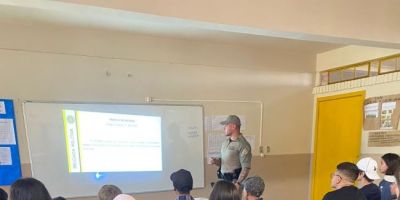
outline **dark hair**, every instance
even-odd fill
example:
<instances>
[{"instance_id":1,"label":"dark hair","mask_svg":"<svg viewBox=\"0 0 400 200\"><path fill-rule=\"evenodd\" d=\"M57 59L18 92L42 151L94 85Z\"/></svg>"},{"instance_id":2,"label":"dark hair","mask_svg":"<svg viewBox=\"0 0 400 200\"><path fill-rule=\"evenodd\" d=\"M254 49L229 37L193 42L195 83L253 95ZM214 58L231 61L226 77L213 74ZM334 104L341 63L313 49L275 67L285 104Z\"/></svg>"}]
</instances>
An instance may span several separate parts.
<instances>
[{"instance_id":1,"label":"dark hair","mask_svg":"<svg viewBox=\"0 0 400 200\"><path fill-rule=\"evenodd\" d=\"M13 200L52 200L51 196L46 188L43 183L36 179L32 178L23 178L16 181L11 185L10 194L10 199Z\"/></svg>"},{"instance_id":2,"label":"dark hair","mask_svg":"<svg viewBox=\"0 0 400 200\"><path fill-rule=\"evenodd\" d=\"M210 195L209 200L240 200L241 198L241 196L238 190L235 185L231 182L223 181L219 181L217 182L216 182Z\"/></svg>"},{"instance_id":3,"label":"dark hair","mask_svg":"<svg viewBox=\"0 0 400 200\"><path fill-rule=\"evenodd\" d=\"M356 181L360 172L358 168L354 163L347 162L343 162L337 165L337 170L342 174L345 176L351 180L349 181L355 182L355 179Z\"/></svg>"},{"instance_id":4,"label":"dark hair","mask_svg":"<svg viewBox=\"0 0 400 200\"><path fill-rule=\"evenodd\" d=\"M191 174L192 173L184 169L181 169L177 171L172 173L170 176L170 180L171 180L175 189L176 190L181 194L189 194L190 192L193 188L193 179Z\"/></svg>"},{"instance_id":5,"label":"dark hair","mask_svg":"<svg viewBox=\"0 0 400 200\"><path fill-rule=\"evenodd\" d=\"M388 168L387 169L385 173L385 175L394 175L397 169L399 168L400 164L400 159L399 155L398 155L394 153L388 153L386 154L385 154L381 157L383 161L384 161Z\"/></svg>"},{"instance_id":6,"label":"dark hair","mask_svg":"<svg viewBox=\"0 0 400 200\"><path fill-rule=\"evenodd\" d=\"M367 180L366 181L370 183L374 181L374 180L371 179L367 177L368 176L364 173L363 177Z\"/></svg>"},{"instance_id":7,"label":"dark hair","mask_svg":"<svg viewBox=\"0 0 400 200\"><path fill-rule=\"evenodd\" d=\"M0 200L7 200L8 199L8 195L6 191L1 188L0 189Z\"/></svg>"},{"instance_id":8,"label":"dark hair","mask_svg":"<svg viewBox=\"0 0 400 200\"><path fill-rule=\"evenodd\" d=\"M59 196L52 199L53 200L65 200L67 199L61 196Z\"/></svg>"},{"instance_id":9,"label":"dark hair","mask_svg":"<svg viewBox=\"0 0 400 200\"><path fill-rule=\"evenodd\" d=\"M113 185L103 185L99 191L98 194L98 198L101 200L113 200L117 195L122 194L122 191L117 186Z\"/></svg>"}]
</instances>

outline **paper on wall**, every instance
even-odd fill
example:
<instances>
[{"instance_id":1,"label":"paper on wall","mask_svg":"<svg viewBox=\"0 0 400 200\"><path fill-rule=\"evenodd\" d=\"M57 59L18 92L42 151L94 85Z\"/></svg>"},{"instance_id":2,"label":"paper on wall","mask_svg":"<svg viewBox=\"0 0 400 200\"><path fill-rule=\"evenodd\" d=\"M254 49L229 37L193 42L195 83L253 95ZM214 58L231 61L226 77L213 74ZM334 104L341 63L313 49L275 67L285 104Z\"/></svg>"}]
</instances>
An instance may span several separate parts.
<instances>
[{"instance_id":1,"label":"paper on wall","mask_svg":"<svg viewBox=\"0 0 400 200\"><path fill-rule=\"evenodd\" d=\"M383 104L382 102L381 120L381 129L392 129L392 116L396 107L396 102L384 102Z\"/></svg>"},{"instance_id":2,"label":"paper on wall","mask_svg":"<svg viewBox=\"0 0 400 200\"><path fill-rule=\"evenodd\" d=\"M15 136L15 132L13 123L13 119L0 119L0 144L11 145L15 145L16 143Z\"/></svg>"},{"instance_id":3,"label":"paper on wall","mask_svg":"<svg viewBox=\"0 0 400 200\"><path fill-rule=\"evenodd\" d=\"M0 101L0 114L6 114L5 102L4 101Z\"/></svg>"},{"instance_id":4,"label":"paper on wall","mask_svg":"<svg viewBox=\"0 0 400 200\"><path fill-rule=\"evenodd\" d=\"M364 106L364 110L365 116L363 117L368 118L377 118L379 114L379 103L370 103L372 104L368 104Z\"/></svg>"},{"instance_id":5,"label":"paper on wall","mask_svg":"<svg viewBox=\"0 0 400 200\"><path fill-rule=\"evenodd\" d=\"M11 148L9 147L0 147L0 165L12 165Z\"/></svg>"},{"instance_id":6,"label":"paper on wall","mask_svg":"<svg viewBox=\"0 0 400 200\"><path fill-rule=\"evenodd\" d=\"M212 117L205 117L204 122L204 128L205 132L209 132L212 131Z\"/></svg>"}]
</instances>

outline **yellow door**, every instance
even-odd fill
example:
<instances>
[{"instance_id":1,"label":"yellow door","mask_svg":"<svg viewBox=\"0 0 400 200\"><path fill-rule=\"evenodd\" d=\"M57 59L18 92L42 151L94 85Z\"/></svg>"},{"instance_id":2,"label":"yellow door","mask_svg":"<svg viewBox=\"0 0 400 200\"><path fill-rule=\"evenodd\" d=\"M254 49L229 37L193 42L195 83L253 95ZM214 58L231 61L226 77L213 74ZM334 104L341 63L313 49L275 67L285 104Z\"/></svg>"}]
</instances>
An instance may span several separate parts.
<instances>
[{"instance_id":1,"label":"yellow door","mask_svg":"<svg viewBox=\"0 0 400 200\"><path fill-rule=\"evenodd\" d=\"M319 98L317 99L316 122L314 152L312 174L312 200L321 200L326 192L331 191L330 182L330 174L336 170L336 166L341 162L347 161L352 162L356 162L359 157L360 150L363 112L363 104L365 97L365 93L364 91L358 92Z\"/></svg>"}]
</instances>

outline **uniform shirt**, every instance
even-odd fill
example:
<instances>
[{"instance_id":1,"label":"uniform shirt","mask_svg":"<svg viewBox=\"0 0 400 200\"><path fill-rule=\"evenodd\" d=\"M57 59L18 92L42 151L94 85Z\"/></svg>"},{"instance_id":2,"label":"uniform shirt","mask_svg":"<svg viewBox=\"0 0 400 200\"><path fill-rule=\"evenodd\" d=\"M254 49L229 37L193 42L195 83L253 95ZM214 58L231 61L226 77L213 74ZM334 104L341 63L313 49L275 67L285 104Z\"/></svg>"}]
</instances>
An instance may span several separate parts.
<instances>
[{"instance_id":1,"label":"uniform shirt","mask_svg":"<svg viewBox=\"0 0 400 200\"><path fill-rule=\"evenodd\" d=\"M370 184L368 184L362 187L360 190L365 196L367 200L381 200L381 194L380 190L378 186L372 183Z\"/></svg>"},{"instance_id":2,"label":"uniform shirt","mask_svg":"<svg viewBox=\"0 0 400 200\"><path fill-rule=\"evenodd\" d=\"M250 168L251 164L251 160L252 156L251 151L251 146L243 136L241 133L237 140L232 140L229 138L223 142L221 149L221 172L224 173L233 173L235 169L242 168Z\"/></svg>"},{"instance_id":3,"label":"uniform shirt","mask_svg":"<svg viewBox=\"0 0 400 200\"><path fill-rule=\"evenodd\" d=\"M337 190L326 193L324 197L323 196L323 200L366 200L366 198L357 187L353 186L346 186Z\"/></svg>"}]
</instances>

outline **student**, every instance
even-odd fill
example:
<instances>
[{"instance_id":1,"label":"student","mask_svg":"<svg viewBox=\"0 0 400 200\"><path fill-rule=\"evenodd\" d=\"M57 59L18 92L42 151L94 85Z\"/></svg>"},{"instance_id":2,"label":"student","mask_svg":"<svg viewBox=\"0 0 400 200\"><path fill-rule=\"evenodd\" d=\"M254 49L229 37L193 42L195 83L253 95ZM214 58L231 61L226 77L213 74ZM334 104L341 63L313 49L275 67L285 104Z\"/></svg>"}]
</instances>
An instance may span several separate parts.
<instances>
[{"instance_id":1,"label":"student","mask_svg":"<svg viewBox=\"0 0 400 200\"><path fill-rule=\"evenodd\" d=\"M8 195L6 191L1 188L0 189L0 200L7 200L8 199Z\"/></svg>"},{"instance_id":2,"label":"student","mask_svg":"<svg viewBox=\"0 0 400 200\"><path fill-rule=\"evenodd\" d=\"M190 172L184 169L181 169L175 172L170 175L170 179L172 182L174 187L174 191L176 192L178 196L177 196L176 200L194 200L194 199L190 194L191 191L193 187L193 180L192 176Z\"/></svg>"},{"instance_id":3,"label":"student","mask_svg":"<svg viewBox=\"0 0 400 200\"><path fill-rule=\"evenodd\" d=\"M210 195L209 200L240 200L241 198L241 196L238 189L237 188L232 182L222 180L217 182L216 182Z\"/></svg>"},{"instance_id":4,"label":"student","mask_svg":"<svg viewBox=\"0 0 400 200\"><path fill-rule=\"evenodd\" d=\"M358 188L354 186L354 183L358 177L359 173L358 167L354 164L349 162L344 162L337 165L337 170L332 174L331 181L331 187L336 190L326 193L322 200L366 200L365 196L361 192Z\"/></svg>"},{"instance_id":5,"label":"student","mask_svg":"<svg viewBox=\"0 0 400 200\"><path fill-rule=\"evenodd\" d=\"M117 195L122 194L122 191L117 186L113 185L103 185L100 190L99 189L98 196L99 200L113 200Z\"/></svg>"},{"instance_id":6,"label":"student","mask_svg":"<svg viewBox=\"0 0 400 200\"><path fill-rule=\"evenodd\" d=\"M391 190L391 186L393 183L394 175L396 171L399 168L400 164L400 160L399 155L392 153L388 153L386 154L385 154L381 157L380 168L379 168L381 173L385 174L383 180L379 183L379 187L381 191L381 200L390 200L395 199L398 197L394 194L392 194Z\"/></svg>"},{"instance_id":7,"label":"student","mask_svg":"<svg viewBox=\"0 0 400 200\"><path fill-rule=\"evenodd\" d=\"M135 200L135 198L130 195L124 194L120 194L116 196L113 200Z\"/></svg>"},{"instance_id":8,"label":"student","mask_svg":"<svg viewBox=\"0 0 400 200\"><path fill-rule=\"evenodd\" d=\"M16 181L11 185L10 192L10 200L52 200L51 196L46 188L43 183L36 179L32 178L23 178Z\"/></svg>"},{"instance_id":9,"label":"student","mask_svg":"<svg viewBox=\"0 0 400 200\"><path fill-rule=\"evenodd\" d=\"M372 182L375 180L381 179L380 178L377 172L378 167L377 162L373 159L369 157L368 157L360 159L357 163L357 166L360 171L360 176L359 174L358 180L361 187L362 185L361 191L365 196L367 200L380 200L381 198L381 193L379 187L375 184Z\"/></svg>"},{"instance_id":10,"label":"student","mask_svg":"<svg viewBox=\"0 0 400 200\"><path fill-rule=\"evenodd\" d=\"M242 200L262 200L263 198L261 196L263 193L265 186L264 182L262 178L258 176L253 176L255 177L250 177L245 180L243 186Z\"/></svg>"}]
</instances>

